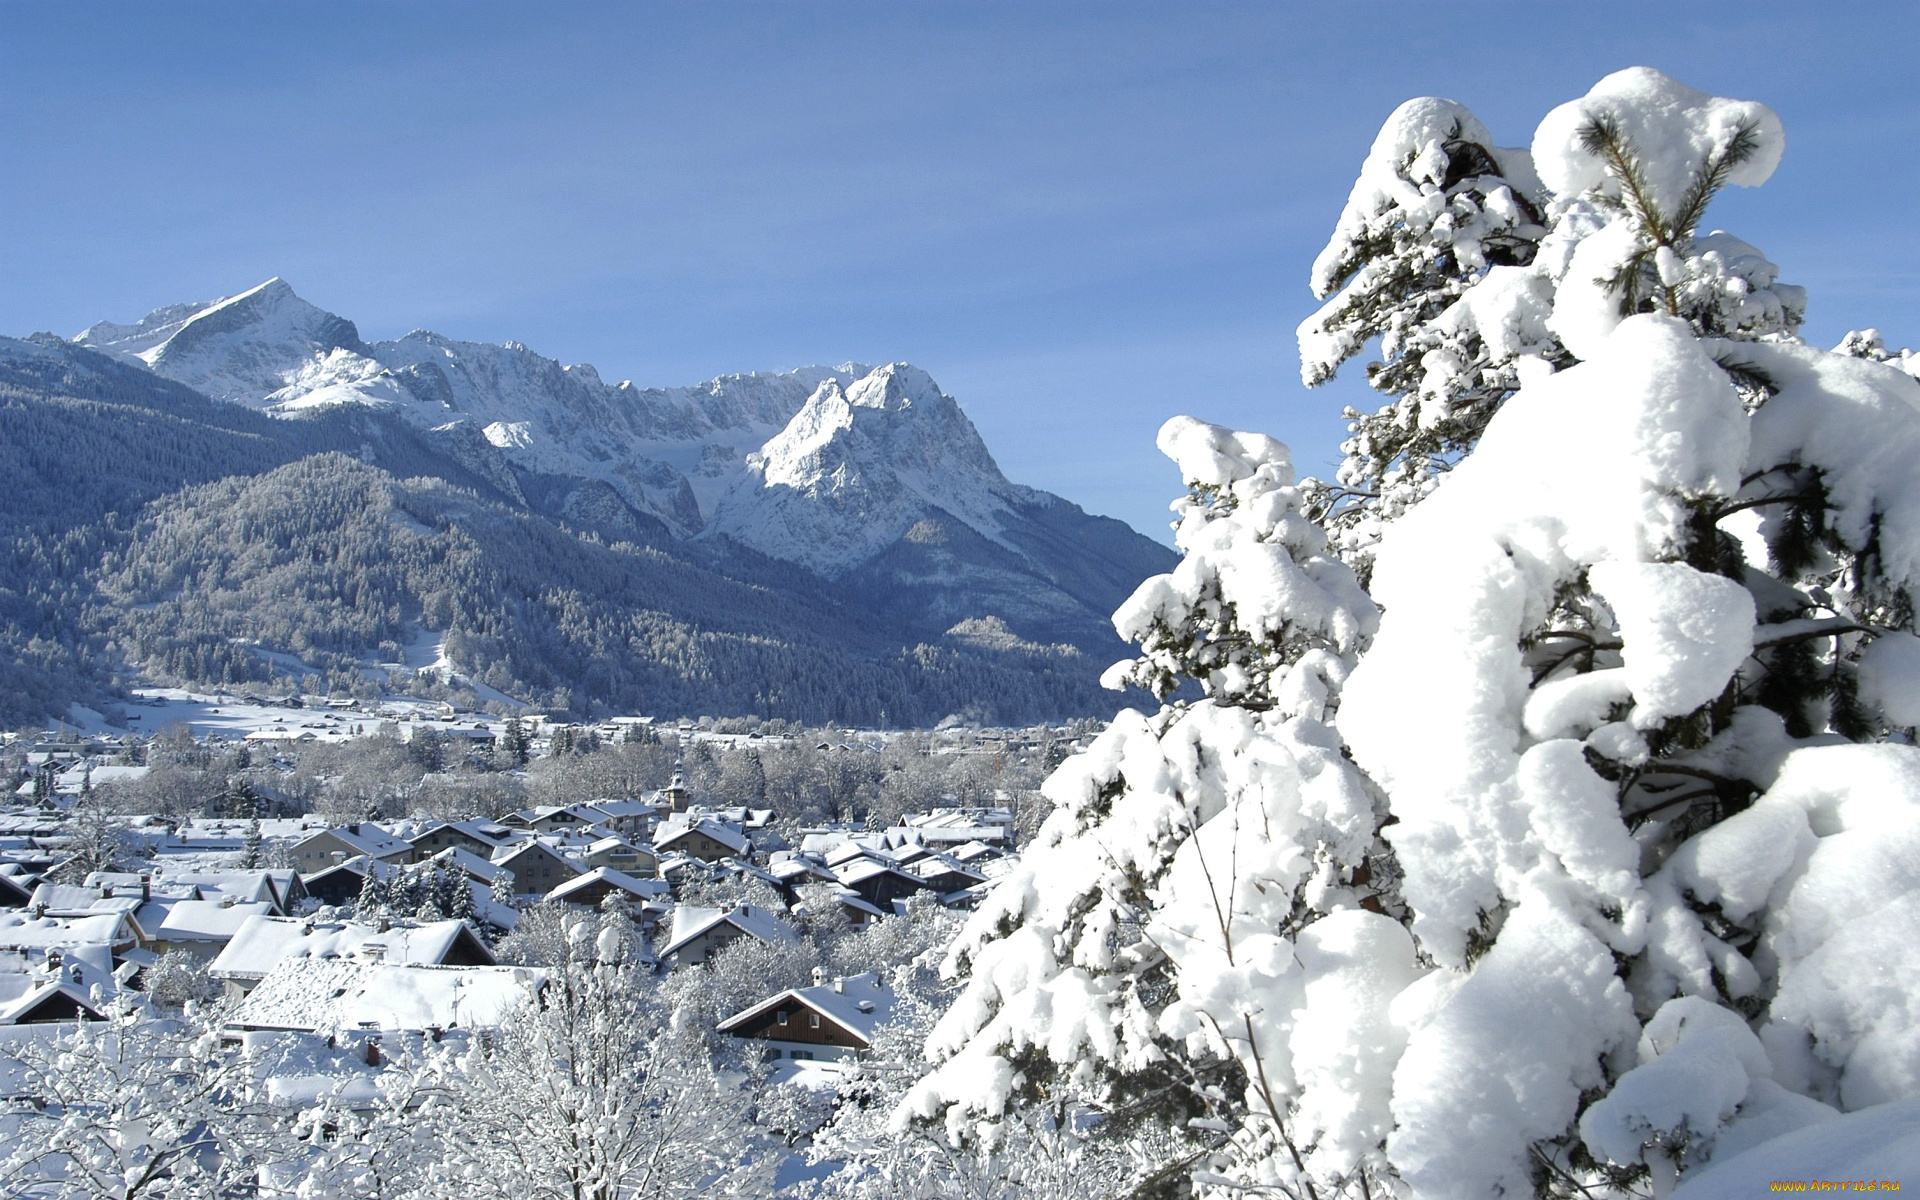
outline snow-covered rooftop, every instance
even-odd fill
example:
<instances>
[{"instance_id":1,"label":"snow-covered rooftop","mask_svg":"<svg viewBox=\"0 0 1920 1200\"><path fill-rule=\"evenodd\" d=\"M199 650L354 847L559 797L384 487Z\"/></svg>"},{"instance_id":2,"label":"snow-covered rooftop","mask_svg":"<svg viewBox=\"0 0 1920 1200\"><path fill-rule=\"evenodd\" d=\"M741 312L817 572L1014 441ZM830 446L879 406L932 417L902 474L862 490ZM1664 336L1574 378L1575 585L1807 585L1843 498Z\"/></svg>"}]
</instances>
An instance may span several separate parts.
<instances>
[{"instance_id":1,"label":"snow-covered rooftop","mask_svg":"<svg viewBox=\"0 0 1920 1200\"><path fill-rule=\"evenodd\" d=\"M263 979L283 960L307 958L329 960L352 958L359 961L377 960L402 965L442 963L466 927L460 920L444 920L416 926L395 926L383 930L373 925L345 922L318 922L297 918L255 916L242 923L223 951L209 964L209 973L216 978L240 980Z\"/></svg>"},{"instance_id":2,"label":"snow-covered rooftop","mask_svg":"<svg viewBox=\"0 0 1920 1200\"><path fill-rule=\"evenodd\" d=\"M771 914L751 906L743 905L730 910L693 906L680 906L674 910L669 940L660 952L662 957L669 956L696 938L723 924L730 924L744 933L769 943L791 941L797 936L790 927Z\"/></svg>"},{"instance_id":3,"label":"snow-covered rooftop","mask_svg":"<svg viewBox=\"0 0 1920 1200\"><path fill-rule=\"evenodd\" d=\"M353 958L286 957L273 967L228 1019L229 1028L302 1030L333 1033L358 1030L407 1031L497 1026L543 974L538 969L519 967L446 967L370 962Z\"/></svg>"},{"instance_id":4,"label":"snow-covered rooftop","mask_svg":"<svg viewBox=\"0 0 1920 1200\"><path fill-rule=\"evenodd\" d=\"M868 972L805 988L785 990L721 1022L717 1027L721 1032L729 1032L748 1023L758 1016L788 1002L798 1002L821 1013L852 1033L866 1046L871 1046L875 1034L891 1017L895 996L878 972Z\"/></svg>"},{"instance_id":5,"label":"snow-covered rooftop","mask_svg":"<svg viewBox=\"0 0 1920 1200\"><path fill-rule=\"evenodd\" d=\"M641 879L611 868L601 867L561 884L549 893L549 900L564 901L571 896L599 884L605 884L618 889L640 900L658 899L672 893L668 881Z\"/></svg>"}]
</instances>

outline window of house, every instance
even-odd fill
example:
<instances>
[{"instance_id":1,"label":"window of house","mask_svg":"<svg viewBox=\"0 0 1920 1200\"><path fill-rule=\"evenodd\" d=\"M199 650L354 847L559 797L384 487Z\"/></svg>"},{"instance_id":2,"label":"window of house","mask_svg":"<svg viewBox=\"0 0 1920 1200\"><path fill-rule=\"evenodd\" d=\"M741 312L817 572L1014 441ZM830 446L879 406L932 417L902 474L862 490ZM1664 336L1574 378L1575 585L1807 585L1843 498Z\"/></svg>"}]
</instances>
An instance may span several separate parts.
<instances>
[{"instance_id":1,"label":"window of house","mask_svg":"<svg viewBox=\"0 0 1920 1200\"><path fill-rule=\"evenodd\" d=\"M787 1011L782 1010L777 1013L778 1024L783 1025L788 1024L788 1019L789 1015Z\"/></svg>"},{"instance_id":2,"label":"window of house","mask_svg":"<svg viewBox=\"0 0 1920 1200\"><path fill-rule=\"evenodd\" d=\"M809 1016L809 1027L815 1029L819 1028L821 1023L819 1014L812 1012Z\"/></svg>"}]
</instances>

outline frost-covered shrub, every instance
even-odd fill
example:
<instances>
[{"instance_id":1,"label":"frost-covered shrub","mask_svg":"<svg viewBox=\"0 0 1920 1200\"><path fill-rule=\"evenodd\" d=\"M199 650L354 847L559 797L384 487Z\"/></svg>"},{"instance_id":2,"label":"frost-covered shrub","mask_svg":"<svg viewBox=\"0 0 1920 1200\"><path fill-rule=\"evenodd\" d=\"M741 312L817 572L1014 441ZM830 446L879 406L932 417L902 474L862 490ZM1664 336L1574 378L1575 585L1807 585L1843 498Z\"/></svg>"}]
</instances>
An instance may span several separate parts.
<instances>
[{"instance_id":1,"label":"frost-covered shrub","mask_svg":"<svg viewBox=\"0 0 1920 1200\"><path fill-rule=\"evenodd\" d=\"M161 1016L124 993L102 1000L103 1018L10 1038L0 1050L0 1062L15 1096L5 1115L6 1139L0 1145L0 1195L125 1200L235 1195L254 1189L261 1171L292 1155L272 1109L254 1094L245 1060L222 1050L222 1011L189 1006L181 1016Z\"/></svg>"},{"instance_id":2,"label":"frost-covered shrub","mask_svg":"<svg viewBox=\"0 0 1920 1200\"><path fill-rule=\"evenodd\" d=\"M142 984L149 999L154 1005L167 1009L182 1009L188 1004L212 1001L220 995L220 985L207 973L207 960L184 949L169 949L143 971Z\"/></svg>"},{"instance_id":3,"label":"frost-covered shrub","mask_svg":"<svg viewBox=\"0 0 1920 1200\"><path fill-rule=\"evenodd\" d=\"M499 1029L468 1040L447 1068L452 1087L431 1133L436 1140L438 1195L505 1200L623 1200L626 1196L677 1197L766 1194L772 1161L755 1153L750 1094L739 1077L722 1074L705 1051L704 1030L694 1017L675 1011L637 958L637 936L622 912L558 913L564 946L536 983L530 983Z\"/></svg>"}]
</instances>

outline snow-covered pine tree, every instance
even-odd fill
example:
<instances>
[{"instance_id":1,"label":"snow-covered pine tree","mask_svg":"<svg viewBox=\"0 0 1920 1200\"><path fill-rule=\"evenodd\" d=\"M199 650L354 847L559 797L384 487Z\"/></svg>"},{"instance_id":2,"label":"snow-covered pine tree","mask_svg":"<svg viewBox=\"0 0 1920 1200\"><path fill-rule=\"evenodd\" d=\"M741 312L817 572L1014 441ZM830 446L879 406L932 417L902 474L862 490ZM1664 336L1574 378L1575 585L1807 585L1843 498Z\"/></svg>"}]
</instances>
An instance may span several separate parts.
<instances>
[{"instance_id":1,"label":"snow-covered pine tree","mask_svg":"<svg viewBox=\"0 0 1920 1200\"><path fill-rule=\"evenodd\" d=\"M450 870L450 885L446 916L463 921L477 928L482 921L473 894L475 885L462 871Z\"/></svg>"},{"instance_id":2,"label":"snow-covered pine tree","mask_svg":"<svg viewBox=\"0 0 1920 1200\"><path fill-rule=\"evenodd\" d=\"M257 794L245 778L237 773L228 777L222 797L223 816L233 820L251 820L258 815L259 804Z\"/></svg>"},{"instance_id":3,"label":"snow-covered pine tree","mask_svg":"<svg viewBox=\"0 0 1920 1200\"><path fill-rule=\"evenodd\" d=\"M835 1172L804 1194L819 1200L1097 1200L1187 1193L1186 1179L1197 1152L1205 1152L1183 1128L1135 1128L1123 1139L1076 1121L1071 1098L1012 1110L989 1147L977 1139L956 1146L937 1125L919 1123L896 1128L890 1115L926 1069L922 1047L944 1007L945 990L922 959L895 966L888 976L894 1004L869 1053L849 1063L825 1126L816 1117L802 1129L812 1134L804 1150L809 1162L831 1166ZM788 1086L763 1100L762 1120L779 1093L806 1093ZM812 1115L802 1110L785 1119L798 1125Z\"/></svg>"},{"instance_id":4,"label":"snow-covered pine tree","mask_svg":"<svg viewBox=\"0 0 1920 1200\"><path fill-rule=\"evenodd\" d=\"M446 873L432 865L425 865L421 871L408 873L415 885L416 905L412 914L417 921L432 922L446 919L450 907Z\"/></svg>"},{"instance_id":5,"label":"snow-covered pine tree","mask_svg":"<svg viewBox=\"0 0 1920 1200\"><path fill-rule=\"evenodd\" d=\"M530 743L524 724L518 715L510 715L505 722L500 743L500 749L509 767L523 767L528 764L530 757Z\"/></svg>"},{"instance_id":6,"label":"snow-covered pine tree","mask_svg":"<svg viewBox=\"0 0 1920 1200\"><path fill-rule=\"evenodd\" d=\"M1546 199L1524 151L1500 149L1473 113L1451 100L1425 98L1406 102L1390 116L1371 149L1333 236L1313 265L1312 290L1327 303L1298 328L1304 383L1319 386L1376 337L1381 358L1366 370L1370 384L1396 400L1369 417L1349 408L1350 434L1337 482L1307 481L1308 494L1360 550L1378 535L1368 519L1397 515L1429 491L1440 474L1476 441L1493 413L1518 384L1514 361L1528 352L1556 362L1566 354L1543 324L1542 280L1532 268L1545 228ZM1481 328L1475 303L1460 303L1469 293L1500 299L1504 319Z\"/></svg>"},{"instance_id":7,"label":"snow-covered pine tree","mask_svg":"<svg viewBox=\"0 0 1920 1200\"><path fill-rule=\"evenodd\" d=\"M489 886L491 901L496 905L509 910L515 908L516 897L514 872L502 868L495 875Z\"/></svg>"},{"instance_id":8,"label":"snow-covered pine tree","mask_svg":"<svg viewBox=\"0 0 1920 1200\"><path fill-rule=\"evenodd\" d=\"M1543 330L1553 345L1520 355L1441 486L1414 485L1398 508L1367 497L1378 525L1347 527L1385 616L1341 687L1359 644L1317 646L1315 614L1333 610L1273 558L1274 539L1235 530L1259 508L1214 499L1260 474L1255 453L1215 477L1177 453L1197 487L1183 514L1181 571L1142 589L1118 621L1149 650L1125 675L1165 690L1188 663L1213 696L1147 719L1130 713L1047 784L1057 808L1024 867L969 924L951 959L972 977L930 1043L945 1060L905 1105L962 1136L1028 1095L1115 1107L1144 1084L1175 1087L1232 1120L1233 1140L1201 1190L1325 1196L1355 1181L1422 1198L1662 1194L1689 1171L1842 1110L1920 1095L1920 749L1920 640L1912 632L1920 534L1920 384L1860 338L1829 354L1791 336L1803 302L1753 247L1696 228L1720 185L1764 183L1784 145L1778 119L1762 105L1705 96L1651 70L1631 70L1547 115L1531 147L1542 231L1525 278L1488 268L1446 310L1480 330ZM1211 1089L1207 1052L1224 1049L1249 1084L1242 1097ZM1368 797L1358 769L1385 794L1385 807L1325 805L1320 786ZM1276 611L1296 619L1292 640L1262 645ZM1417 161L1390 123L1386 161ZM1216 449L1255 444L1215 431Z\"/></svg>"},{"instance_id":9,"label":"snow-covered pine tree","mask_svg":"<svg viewBox=\"0 0 1920 1200\"><path fill-rule=\"evenodd\" d=\"M254 869L264 866L263 833L261 820L256 814L249 821L244 840L240 864L243 868Z\"/></svg>"},{"instance_id":10,"label":"snow-covered pine tree","mask_svg":"<svg viewBox=\"0 0 1920 1200\"><path fill-rule=\"evenodd\" d=\"M1700 335L1762 341L1792 335L1805 309L1803 291L1777 282L1777 269L1752 247L1723 233L1698 234L1707 204L1725 183L1751 184L1766 176L1779 151L1765 129L1728 126L1689 158L1683 178L1654 181L1620 123L1606 118L1578 132L1591 139L1606 180L1570 188L1562 178L1543 183L1527 150L1496 148L1488 131L1467 108L1449 99L1423 98L1406 102L1388 118L1368 155L1333 235L1313 266L1312 288L1327 304L1298 327L1303 382L1317 387L1376 338L1381 358L1367 367L1368 382L1394 400L1371 415L1349 409L1350 435L1336 482L1306 481L1315 515L1326 518L1336 545L1364 576L1381 526L1419 502L1477 441L1493 414L1520 385L1523 367L1564 368L1580 358L1570 310L1594 304L1624 313L1660 311L1683 318ZM1576 264L1573 251L1605 231Z\"/></svg>"},{"instance_id":11,"label":"snow-covered pine tree","mask_svg":"<svg viewBox=\"0 0 1920 1200\"><path fill-rule=\"evenodd\" d=\"M1389 1163L1419 1197L1659 1193L1699 1164L1841 1109L1920 1094L1920 956L1906 935L1920 911L1920 758L1909 729L1920 717L1920 640L1912 637L1912 591L1920 573L1920 385L1891 366L1809 348L1788 335L1802 303L1755 250L1724 235L1695 236L1702 207L1721 183L1762 184L1782 153L1780 122L1764 105L1707 97L1649 69L1618 73L1544 119L1531 148L1552 226L1534 260L1552 286L1542 321L1578 365L1518 364L1519 384L1445 483L1388 525L1375 553L1371 591L1386 615L1345 690L1339 725L1358 765L1387 792L1413 932L1435 968L1392 1003L1408 1045L1394 1069Z\"/></svg>"},{"instance_id":12,"label":"snow-covered pine tree","mask_svg":"<svg viewBox=\"0 0 1920 1200\"><path fill-rule=\"evenodd\" d=\"M1327 724L1342 680L1374 627L1375 610L1301 509L1285 447L1270 439L1175 417L1158 438L1190 484L1190 496L1177 504L1181 566L1143 584L1115 617L1116 628L1144 651L1109 674L1170 696L1184 680L1196 680L1207 697L1147 715L1125 710L1084 754L1068 761L1044 786L1055 807L1015 874L992 892L949 952L947 970L968 975L965 989L931 1035L928 1049L944 1062L909 1092L896 1120L944 1118L950 1138L995 1138L1010 1108L1042 1099L1058 1111L1098 1113L1116 1134L1147 1121L1163 1136L1200 1121L1207 1168L1223 1178L1326 1196L1383 1169L1379 1146L1389 1127L1387 1074L1399 1042L1384 1005L1415 974L1413 942L1400 922L1382 913L1370 881L1391 873L1378 839L1375 795L1345 760Z\"/></svg>"},{"instance_id":13,"label":"snow-covered pine tree","mask_svg":"<svg viewBox=\"0 0 1920 1200\"><path fill-rule=\"evenodd\" d=\"M369 859L361 889L356 898L355 913L357 919L370 920L377 916L390 914L394 899L393 890L381 873L382 864Z\"/></svg>"}]
</instances>

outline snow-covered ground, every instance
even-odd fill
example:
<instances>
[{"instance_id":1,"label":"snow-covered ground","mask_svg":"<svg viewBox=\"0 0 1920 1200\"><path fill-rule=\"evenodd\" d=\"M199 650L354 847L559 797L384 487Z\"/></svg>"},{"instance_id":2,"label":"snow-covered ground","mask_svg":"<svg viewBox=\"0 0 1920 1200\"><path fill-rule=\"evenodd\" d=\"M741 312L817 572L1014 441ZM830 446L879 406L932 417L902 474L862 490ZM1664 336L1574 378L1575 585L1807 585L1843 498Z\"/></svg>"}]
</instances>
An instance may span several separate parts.
<instances>
[{"instance_id":1,"label":"snow-covered ground","mask_svg":"<svg viewBox=\"0 0 1920 1200\"><path fill-rule=\"evenodd\" d=\"M1904 1100L1849 1113L1768 1141L1713 1165L1690 1178L1670 1196L1670 1200L1728 1200L1765 1195L1772 1190L1819 1192L1897 1190L1904 1181L1920 1180L1920 1100Z\"/></svg>"},{"instance_id":2,"label":"snow-covered ground","mask_svg":"<svg viewBox=\"0 0 1920 1200\"><path fill-rule=\"evenodd\" d=\"M249 700L236 693L200 693L172 688L134 688L135 702L128 706L129 729L151 734L175 727L187 727L196 738L217 734L230 740L241 740L254 733L275 732L294 737L309 733L319 741L343 741L370 731L382 721L433 719L438 711L436 703L405 698L386 698L376 706L347 709L307 706L298 708L264 699ZM100 714L88 711L94 720L80 724L84 733L121 732L106 724ZM492 719L464 715L461 723L469 727Z\"/></svg>"}]
</instances>

